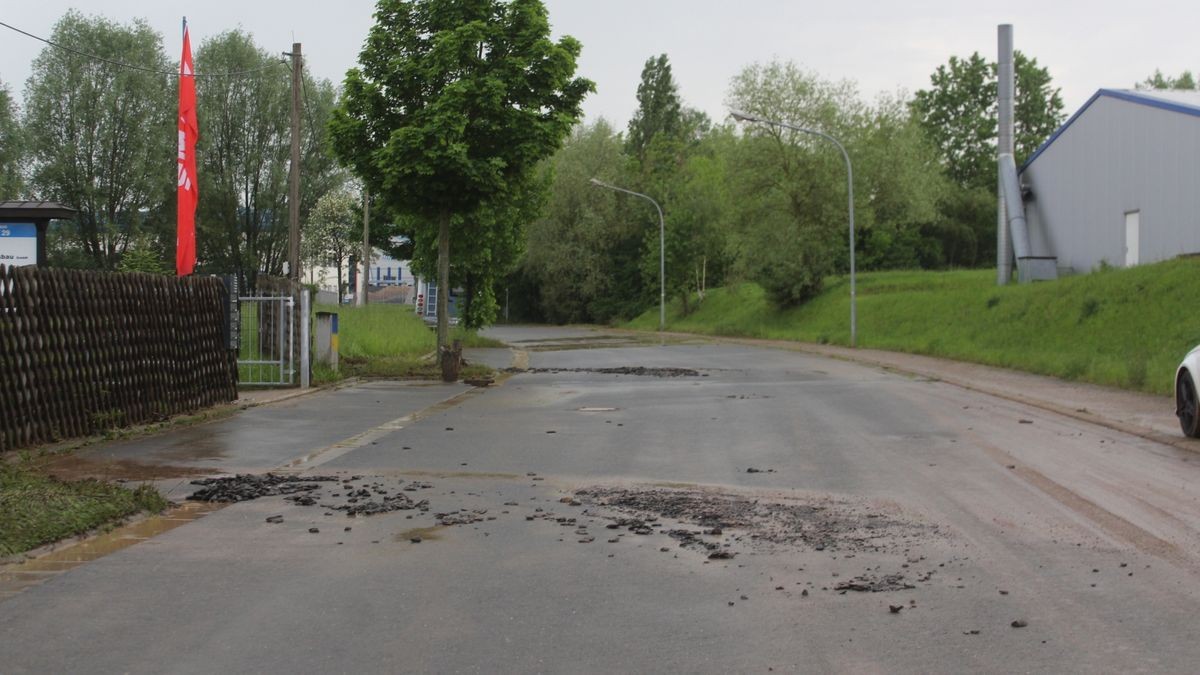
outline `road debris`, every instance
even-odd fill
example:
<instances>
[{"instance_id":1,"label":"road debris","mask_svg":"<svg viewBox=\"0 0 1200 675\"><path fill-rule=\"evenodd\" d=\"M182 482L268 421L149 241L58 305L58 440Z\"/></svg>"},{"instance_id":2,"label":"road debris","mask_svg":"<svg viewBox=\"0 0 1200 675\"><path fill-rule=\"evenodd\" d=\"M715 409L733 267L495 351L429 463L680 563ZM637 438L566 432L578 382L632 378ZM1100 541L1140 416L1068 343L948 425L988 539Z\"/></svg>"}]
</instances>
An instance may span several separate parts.
<instances>
[{"instance_id":1,"label":"road debris","mask_svg":"<svg viewBox=\"0 0 1200 675\"><path fill-rule=\"evenodd\" d=\"M862 592L889 592L912 589L916 587L911 584L907 583L904 576L900 574L890 574L877 577L865 574L849 580L838 583L833 590L843 592L849 591Z\"/></svg>"},{"instance_id":2,"label":"road debris","mask_svg":"<svg viewBox=\"0 0 1200 675\"><path fill-rule=\"evenodd\" d=\"M241 474L230 477L207 478L193 480L190 484L204 486L186 498L193 501L232 503L253 500L261 497L277 495L287 495L318 490L323 482L336 482L342 479L332 476L297 476L268 473L263 475Z\"/></svg>"},{"instance_id":3,"label":"road debris","mask_svg":"<svg viewBox=\"0 0 1200 675\"><path fill-rule=\"evenodd\" d=\"M626 528L636 534L651 534L650 526L660 517L700 526L700 531L668 527L667 533L680 541L680 546L713 551L712 541L702 539L701 535L718 536L736 527L742 539L760 545L788 545L835 552L899 552L917 540L938 533L938 526L916 523L877 512L862 504L830 497L768 500L711 491L658 488L637 489L593 487L577 491L574 496L585 505L612 509L623 515L608 517L620 528Z\"/></svg>"}]
</instances>

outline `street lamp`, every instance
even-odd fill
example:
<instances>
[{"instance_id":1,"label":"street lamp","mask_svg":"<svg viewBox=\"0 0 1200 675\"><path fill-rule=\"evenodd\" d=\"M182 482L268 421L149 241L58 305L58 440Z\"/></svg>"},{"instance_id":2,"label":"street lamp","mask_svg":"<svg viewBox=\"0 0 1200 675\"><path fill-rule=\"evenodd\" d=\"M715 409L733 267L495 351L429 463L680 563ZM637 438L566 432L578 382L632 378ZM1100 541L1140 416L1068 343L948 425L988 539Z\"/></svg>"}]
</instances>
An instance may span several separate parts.
<instances>
[{"instance_id":1,"label":"street lamp","mask_svg":"<svg viewBox=\"0 0 1200 675\"><path fill-rule=\"evenodd\" d=\"M833 143L841 152L846 164L847 171L849 215L850 311L850 347L856 347L856 297L855 274L855 241L853 183L851 161L845 148L839 141L829 134L816 130L804 128L787 123L765 119L739 111L730 111L730 115L737 121L754 122L785 128L804 133L819 136Z\"/></svg>"},{"instance_id":2,"label":"street lamp","mask_svg":"<svg viewBox=\"0 0 1200 675\"><path fill-rule=\"evenodd\" d=\"M605 183L593 177L589 182L595 186L605 188L643 198L651 202L657 209L660 221L660 313L659 332L665 331L665 226L662 209L656 201L647 195Z\"/></svg>"}]
</instances>

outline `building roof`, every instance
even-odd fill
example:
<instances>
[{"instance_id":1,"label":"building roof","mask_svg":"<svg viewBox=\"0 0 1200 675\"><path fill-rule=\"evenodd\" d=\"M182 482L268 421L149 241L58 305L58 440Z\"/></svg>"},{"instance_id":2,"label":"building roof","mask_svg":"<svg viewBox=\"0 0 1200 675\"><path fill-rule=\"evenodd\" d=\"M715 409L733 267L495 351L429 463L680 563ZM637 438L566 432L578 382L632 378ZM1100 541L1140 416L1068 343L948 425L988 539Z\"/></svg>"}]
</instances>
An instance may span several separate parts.
<instances>
[{"instance_id":1,"label":"building roof","mask_svg":"<svg viewBox=\"0 0 1200 675\"><path fill-rule=\"evenodd\" d=\"M1022 171L1028 167L1096 101L1101 97L1109 97L1128 102L1166 110L1200 118L1200 91L1188 90L1140 90L1118 89L1100 89L1076 112L1045 141L1021 166Z\"/></svg>"},{"instance_id":2,"label":"building roof","mask_svg":"<svg viewBox=\"0 0 1200 675\"><path fill-rule=\"evenodd\" d=\"M30 219L67 219L74 218L78 210L55 202L13 201L2 201L0 205L0 218L7 219L25 218Z\"/></svg>"}]
</instances>

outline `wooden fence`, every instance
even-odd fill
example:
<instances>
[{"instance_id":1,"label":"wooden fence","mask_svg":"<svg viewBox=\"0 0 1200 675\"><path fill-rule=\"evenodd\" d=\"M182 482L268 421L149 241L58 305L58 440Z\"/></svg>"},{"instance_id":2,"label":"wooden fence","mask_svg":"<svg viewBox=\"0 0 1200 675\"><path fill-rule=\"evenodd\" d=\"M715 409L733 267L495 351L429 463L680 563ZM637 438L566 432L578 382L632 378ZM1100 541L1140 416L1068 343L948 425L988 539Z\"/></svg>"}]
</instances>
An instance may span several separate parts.
<instances>
[{"instance_id":1,"label":"wooden fence","mask_svg":"<svg viewBox=\"0 0 1200 675\"><path fill-rule=\"evenodd\" d=\"M0 266L0 452L150 421L237 399L236 352L229 350L224 330L226 292L221 280L209 277L174 278L155 275Z\"/></svg>"}]
</instances>

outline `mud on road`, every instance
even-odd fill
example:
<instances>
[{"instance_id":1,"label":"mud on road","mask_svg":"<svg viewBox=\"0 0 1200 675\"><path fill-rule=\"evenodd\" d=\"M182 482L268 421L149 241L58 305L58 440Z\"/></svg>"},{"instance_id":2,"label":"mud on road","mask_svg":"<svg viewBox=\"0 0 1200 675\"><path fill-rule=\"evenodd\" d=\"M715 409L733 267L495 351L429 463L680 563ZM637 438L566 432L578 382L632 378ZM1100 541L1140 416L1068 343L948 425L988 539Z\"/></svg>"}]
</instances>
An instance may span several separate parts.
<instances>
[{"instance_id":1,"label":"mud on road","mask_svg":"<svg viewBox=\"0 0 1200 675\"><path fill-rule=\"evenodd\" d=\"M693 536L720 535L731 529L744 541L761 549L799 547L820 551L894 553L909 549L925 539L939 535L938 526L919 523L888 514L859 503L827 496L770 500L722 492L658 488L638 489L596 487L577 491L576 496L581 502L635 516L637 520L664 518L701 527ZM675 534L675 538L684 539L683 534Z\"/></svg>"}]
</instances>

